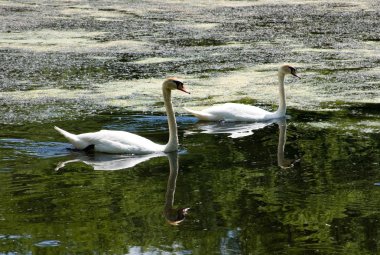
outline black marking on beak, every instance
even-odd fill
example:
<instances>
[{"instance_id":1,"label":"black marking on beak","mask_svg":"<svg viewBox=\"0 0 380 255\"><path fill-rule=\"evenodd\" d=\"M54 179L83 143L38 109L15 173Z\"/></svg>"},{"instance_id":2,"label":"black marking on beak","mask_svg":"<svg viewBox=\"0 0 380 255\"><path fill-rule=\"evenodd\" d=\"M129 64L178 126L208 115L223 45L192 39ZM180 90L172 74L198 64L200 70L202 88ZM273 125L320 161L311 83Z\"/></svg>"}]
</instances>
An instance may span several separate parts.
<instances>
[{"instance_id":1,"label":"black marking on beak","mask_svg":"<svg viewBox=\"0 0 380 255\"><path fill-rule=\"evenodd\" d=\"M173 80L177 87L177 89L186 93L190 94L190 92L189 92L185 89L184 85L181 81L175 80Z\"/></svg>"},{"instance_id":2,"label":"black marking on beak","mask_svg":"<svg viewBox=\"0 0 380 255\"><path fill-rule=\"evenodd\" d=\"M300 79L302 79L295 73L297 72L295 68L291 67L289 67L291 71L291 74L296 77Z\"/></svg>"},{"instance_id":3,"label":"black marking on beak","mask_svg":"<svg viewBox=\"0 0 380 255\"><path fill-rule=\"evenodd\" d=\"M180 81L176 80L173 80L173 81L176 85L178 90L181 86L182 88L184 84Z\"/></svg>"}]
</instances>

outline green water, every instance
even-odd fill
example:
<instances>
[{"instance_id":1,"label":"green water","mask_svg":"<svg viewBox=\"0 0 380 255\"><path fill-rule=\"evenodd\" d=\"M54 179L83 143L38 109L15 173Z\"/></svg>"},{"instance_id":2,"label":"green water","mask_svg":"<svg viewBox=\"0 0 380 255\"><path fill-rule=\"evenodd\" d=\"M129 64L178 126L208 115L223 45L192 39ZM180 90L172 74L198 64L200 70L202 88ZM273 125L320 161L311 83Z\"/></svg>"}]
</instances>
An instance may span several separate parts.
<instances>
[{"instance_id":1,"label":"green water","mask_svg":"<svg viewBox=\"0 0 380 255\"><path fill-rule=\"evenodd\" d=\"M374 184L380 181L379 162L380 149L378 133L367 133L359 131L343 131L333 126L318 129L309 123L323 118L327 124L332 116L309 113L307 121L296 116L307 116L294 111L293 118L283 123L272 123L258 130L253 130L254 134L231 139L228 133L201 133L200 130L217 130L215 126L207 129L208 123L199 123L193 118L182 116L178 118L181 149L178 155L178 172L169 168L169 158L165 156L148 159L130 168L123 168L134 159L130 156L90 154L69 151L65 148L70 146L52 129L54 123L46 125L1 126L5 134L0 138L2 159L0 164L1 174L0 244L2 253L21 254L35 253L40 254L149 254L153 253L198 254L374 254L379 252L380 188ZM165 118L155 115L124 115L121 120L117 115L103 115L98 117L74 122L65 122L65 126L74 127L77 132L99 128L115 128L136 132L158 142L164 143L167 139ZM168 205L170 209L190 208L184 220L177 225L171 225L164 215ZM120 171L95 171L110 161L120 167ZM232 126L228 124L217 124L219 131L230 130ZM57 170L55 168L64 161L80 159ZM175 192L172 198L166 196L173 188ZM131 123L129 127L120 123ZM240 130L244 130L244 125L240 124Z\"/></svg>"}]
</instances>

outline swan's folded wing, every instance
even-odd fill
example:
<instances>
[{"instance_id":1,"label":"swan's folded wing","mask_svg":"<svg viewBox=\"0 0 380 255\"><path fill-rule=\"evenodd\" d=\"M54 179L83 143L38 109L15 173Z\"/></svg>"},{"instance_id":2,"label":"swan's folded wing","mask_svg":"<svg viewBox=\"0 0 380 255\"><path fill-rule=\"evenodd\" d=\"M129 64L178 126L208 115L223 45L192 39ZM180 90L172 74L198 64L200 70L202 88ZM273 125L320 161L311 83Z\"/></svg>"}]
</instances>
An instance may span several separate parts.
<instances>
[{"instance_id":1,"label":"swan's folded wing","mask_svg":"<svg viewBox=\"0 0 380 255\"><path fill-rule=\"evenodd\" d=\"M212 114L216 116L220 116L222 118L227 121L231 120L232 121L245 121L258 120L265 119L266 115L270 114L270 113L260 108L253 106L241 104L231 103L225 103L227 104L216 105L209 108L205 110L208 113Z\"/></svg>"},{"instance_id":2,"label":"swan's folded wing","mask_svg":"<svg viewBox=\"0 0 380 255\"><path fill-rule=\"evenodd\" d=\"M134 154L134 153L138 154L142 153L143 149L140 147L133 144L126 144L115 141L105 139L102 139L94 141L95 150L100 152L111 153L130 153Z\"/></svg>"},{"instance_id":3,"label":"swan's folded wing","mask_svg":"<svg viewBox=\"0 0 380 255\"><path fill-rule=\"evenodd\" d=\"M79 135L80 138L95 146L95 150L97 151L109 153L123 153L142 154L151 153L160 150L159 146L148 139L132 133L122 131L100 130L102 131L92 133L88 133Z\"/></svg>"},{"instance_id":4,"label":"swan's folded wing","mask_svg":"<svg viewBox=\"0 0 380 255\"><path fill-rule=\"evenodd\" d=\"M151 146L141 144L137 144L131 143L130 144L104 139L100 139L93 142L96 151L108 153L120 153L141 154L145 154L152 153L156 152L156 148Z\"/></svg>"},{"instance_id":5,"label":"swan's folded wing","mask_svg":"<svg viewBox=\"0 0 380 255\"><path fill-rule=\"evenodd\" d=\"M216 121L220 120L219 118L205 111L198 111L194 110L184 107L185 110L196 117L201 120Z\"/></svg>"}]
</instances>

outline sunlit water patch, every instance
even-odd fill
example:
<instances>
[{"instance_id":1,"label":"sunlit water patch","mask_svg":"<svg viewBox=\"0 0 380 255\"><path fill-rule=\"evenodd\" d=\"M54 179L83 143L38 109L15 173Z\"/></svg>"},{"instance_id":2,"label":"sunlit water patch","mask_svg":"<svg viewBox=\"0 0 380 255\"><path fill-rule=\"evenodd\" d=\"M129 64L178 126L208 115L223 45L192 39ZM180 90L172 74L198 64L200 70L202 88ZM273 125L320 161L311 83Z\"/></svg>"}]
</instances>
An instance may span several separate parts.
<instances>
[{"instance_id":1,"label":"sunlit water patch","mask_svg":"<svg viewBox=\"0 0 380 255\"><path fill-rule=\"evenodd\" d=\"M60 51L69 52L75 51L76 52L89 52L111 50L117 49L121 52L126 51L126 52L133 51L145 51L141 49L149 47L146 42L130 40L119 40L102 42L94 39L100 38L106 33L102 32L88 32L84 30L70 31L40 30L42 31L32 31L9 33L1 33L0 47L22 50L27 50L39 52L56 52Z\"/></svg>"},{"instance_id":2,"label":"sunlit water patch","mask_svg":"<svg viewBox=\"0 0 380 255\"><path fill-rule=\"evenodd\" d=\"M156 64L172 61L176 60L172 58L166 58L152 57L154 58L149 58L143 59L136 61L135 62L135 63L140 64Z\"/></svg>"},{"instance_id":3,"label":"sunlit water patch","mask_svg":"<svg viewBox=\"0 0 380 255\"><path fill-rule=\"evenodd\" d=\"M194 29L198 29L207 30L216 28L219 24L217 23L189 23L187 24L185 23L181 25L182 27L187 28Z\"/></svg>"},{"instance_id":4,"label":"sunlit water patch","mask_svg":"<svg viewBox=\"0 0 380 255\"><path fill-rule=\"evenodd\" d=\"M0 47L6 48L23 49L27 50L44 51L54 51L69 50L85 48L94 43L91 39L104 33L100 32L87 32L83 30L71 31L39 30L41 31L9 32L11 33L1 33L0 42Z\"/></svg>"}]
</instances>

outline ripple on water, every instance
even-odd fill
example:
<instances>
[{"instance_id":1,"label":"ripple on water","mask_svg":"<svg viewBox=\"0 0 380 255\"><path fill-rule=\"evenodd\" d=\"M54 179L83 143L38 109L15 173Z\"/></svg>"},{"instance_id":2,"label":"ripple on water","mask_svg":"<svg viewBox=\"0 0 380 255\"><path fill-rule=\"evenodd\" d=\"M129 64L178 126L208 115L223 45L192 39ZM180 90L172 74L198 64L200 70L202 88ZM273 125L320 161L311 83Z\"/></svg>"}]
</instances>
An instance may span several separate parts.
<instances>
[{"instance_id":1,"label":"ripple on water","mask_svg":"<svg viewBox=\"0 0 380 255\"><path fill-rule=\"evenodd\" d=\"M121 116L113 118L112 123L106 124L103 129L120 130L124 130L130 132L161 132L167 130L167 117L160 115L130 115L126 116ZM178 126L195 123L197 120L196 118L187 116L177 116L176 120Z\"/></svg>"},{"instance_id":2,"label":"ripple on water","mask_svg":"<svg viewBox=\"0 0 380 255\"><path fill-rule=\"evenodd\" d=\"M9 240L24 239L30 239L31 237L31 235L8 235L0 234L0 240Z\"/></svg>"},{"instance_id":3,"label":"ripple on water","mask_svg":"<svg viewBox=\"0 0 380 255\"><path fill-rule=\"evenodd\" d=\"M60 246L61 242L58 240L46 240L39 242L33 245L40 247L55 247Z\"/></svg>"},{"instance_id":4,"label":"ripple on water","mask_svg":"<svg viewBox=\"0 0 380 255\"><path fill-rule=\"evenodd\" d=\"M64 156L69 154L67 148L70 147L68 143L50 142L37 142L26 139L9 138L5 139L0 139L0 148L7 149L12 149L16 151L22 152L28 155L34 156L42 158L48 158L60 156Z\"/></svg>"}]
</instances>

